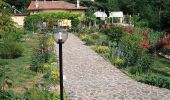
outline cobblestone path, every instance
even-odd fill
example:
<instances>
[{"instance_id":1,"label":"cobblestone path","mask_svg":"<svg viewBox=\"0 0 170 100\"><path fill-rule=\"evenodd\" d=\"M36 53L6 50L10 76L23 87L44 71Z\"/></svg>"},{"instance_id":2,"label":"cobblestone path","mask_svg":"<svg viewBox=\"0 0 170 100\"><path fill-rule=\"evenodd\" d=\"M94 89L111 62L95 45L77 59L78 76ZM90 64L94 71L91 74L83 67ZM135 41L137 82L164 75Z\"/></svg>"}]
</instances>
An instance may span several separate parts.
<instances>
[{"instance_id":1,"label":"cobblestone path","mask_svg":"<svg viewBox=\"0 0 170 100\"><path fill-rule=\"evenodd\" d=\"M63 46L64 74L66 76L66 80L64 80L64 85L65 89L68 94L68 99L71 100L170 100L170 90L147 85L142 83L137 82L134 80L128 77L108 62L106 61L87 46L83 45L83 41L82 43L77 37L72 34L69 34L69 38Z\"/></svg>"}]
</instances>

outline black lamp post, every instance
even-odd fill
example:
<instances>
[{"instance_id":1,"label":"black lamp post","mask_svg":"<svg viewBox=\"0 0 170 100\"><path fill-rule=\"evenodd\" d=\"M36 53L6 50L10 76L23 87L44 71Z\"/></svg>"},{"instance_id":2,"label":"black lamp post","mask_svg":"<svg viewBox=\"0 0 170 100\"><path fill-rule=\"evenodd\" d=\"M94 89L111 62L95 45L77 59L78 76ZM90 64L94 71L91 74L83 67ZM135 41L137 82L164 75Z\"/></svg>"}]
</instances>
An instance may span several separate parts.
<instances>
[{"instance_id":1,"label":"black lamp post","mask_svg":"<svg viewBox=\"0 0 170 100\"><path fill-rule=\"evenodd\" d=\"M63 67L62 52L62 44L67 40L68 36L68 32L64 29L58 28L54 28L54 38L55 42L59 44L59 64L60 78L60 100L63 100L64 96L63 85Z\"/></svg>"}]
</instances>

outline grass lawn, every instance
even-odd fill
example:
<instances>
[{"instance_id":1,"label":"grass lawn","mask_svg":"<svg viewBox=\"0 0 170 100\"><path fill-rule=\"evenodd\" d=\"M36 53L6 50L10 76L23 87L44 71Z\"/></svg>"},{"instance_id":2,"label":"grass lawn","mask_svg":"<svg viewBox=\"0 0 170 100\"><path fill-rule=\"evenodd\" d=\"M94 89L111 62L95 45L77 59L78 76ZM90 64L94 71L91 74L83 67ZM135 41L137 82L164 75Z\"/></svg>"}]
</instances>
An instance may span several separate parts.
<instances>
[{"instance_id":1,"label":"grass lawn","mask_svg":"<svg viewBox=\"0 0 170 100\"><path fill-rule=\"evenodd\" d=\"M34 72L29 69L31 62L31 58L33 47L37 47L38 45L38 35L27 35L29 36L24 36L23 39L24 39L22 43L23 45L24 50L23 52L23 56L15 59L0 59L0 62L5 62L6 64L7 65L2 64L1 67L5 67L5 75L12 81L12 85L11 86L7 85L5 85L5 89L8 91L11 91L18 95L22 95L24 93L25 89L31 88L39 79L41 75ZM2 83L2 79L0 82Z\"/></svg>"},{"instance_id":2,"label":"grass lawn","mask_svg":"<svg viewBox=\"0 0 170 100\"><path fill-rule=\"evenodd\" d=\"M154 63L150 70L146 73L140 73L142 74L136 73L136 74L134 73L138 70L134 70L132 73L132 67L120 69L129 76L141 82L146 83L151 85L155 85L156 86L170 89L170 60L169 60L165 58L159 57L155 57L154 59L153 57Z\"/></svg>"},{"instance_id":3,"label":"grass lawn","mask_svg":"<svg viewBox=\"0 0 170 100\"><path fill-rule=\"evenodd\" d=\"M170 60L164 58L158 57L156 58L155 59L154 68L153 69L154 71L167 76L170 76Z\"/></svg>"}]
</instances>

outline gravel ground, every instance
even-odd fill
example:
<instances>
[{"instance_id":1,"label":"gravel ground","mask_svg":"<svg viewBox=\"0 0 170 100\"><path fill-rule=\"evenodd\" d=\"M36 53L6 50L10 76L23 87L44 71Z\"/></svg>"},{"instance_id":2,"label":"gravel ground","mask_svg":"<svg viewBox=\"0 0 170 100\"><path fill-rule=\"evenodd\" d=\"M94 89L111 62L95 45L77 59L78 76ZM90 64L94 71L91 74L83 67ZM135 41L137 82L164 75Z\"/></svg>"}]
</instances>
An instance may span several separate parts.
<instances>
[{"instance_id":1,"label":"gravel ground","mask_svg":"<svg viewBox=\"0 0 170 100\"><path fill-rule=\"evenodd\" d=\"M70 33L69 36L68 40L66 42L63 46L63 50L64 76L65 74L66 78L64 81L64 85L65 89L68 94L68 100L170 100L170 90L147 85L142 83L137 82L127 76L118 69L108 62L106 61L100 56L92 50L91 51L90 47L84 45L77 37ZM58 45L56 48L57 48L58 51Z\"/></svg>"}]
</instances>

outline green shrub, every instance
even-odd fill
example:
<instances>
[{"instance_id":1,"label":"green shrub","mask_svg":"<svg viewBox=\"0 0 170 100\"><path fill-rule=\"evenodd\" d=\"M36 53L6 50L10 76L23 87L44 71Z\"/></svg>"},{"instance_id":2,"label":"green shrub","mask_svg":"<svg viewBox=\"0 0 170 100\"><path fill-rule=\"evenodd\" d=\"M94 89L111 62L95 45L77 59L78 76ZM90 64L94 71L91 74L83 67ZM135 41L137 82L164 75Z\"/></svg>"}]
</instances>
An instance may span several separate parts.
<instances>
[{"instance_id":1,"label":"green shrub","mask_svg":"<svg viewBox=\"0 0 170 100\"><path fill-rule=\"evenodd\" d=\"M16 58L21 56L23 52L23 49L21 43L8 40L6 41L2 41L4 42L0 43L0 54L1 58L5 59Z\"/></svg>"},{"instance_id":2,"label":"green shrub","mask_svg":"<svg viewBox=\"0 0 170 100\"><path fill-rule=\"evenodd\" d=\"M108 45L109 43L109 41L107 35L100 35L98 39L96 41L96 45Z\"/></svg>"},{"instance_id":3,"label":"green shrub","mask_svg":"<svg viewBox=\"0 0 170 100\"><path fill-rule=\"evenodd\" d=\"M149 73L142 75L139 80L141 82L156 86L164 88L166 88L170 89L170 78L159 74Z\"/></svg>"},{"instance_id":4,"label":"green shrub","mask_svg":"<svg viewBox=\"0 0 170 100\"><path fill-rule=\"evenodd\" d=\"M22 37L23 32L22 34L21 30L17 29L14 29L16 30L4 32L2 36L2 39L5 40L10 40L8 39L15 41L20 41Z\"/></svg>"},{"instance_id":5,"label":"green shrub","mask_svg":"<svg viewBox=\"0 0 170 100\"><path fill-rule=\"evenodd\" d=\"M48 62L49 54L43 47L43 49L39 48L35 48L37 49L34 49L32 56L31 62L32 60L31 69L37 72L38 71L43 71L43 67L42 67L44 63L47 63Z\"/></svg>"},{"instance_id":6,"label":"green shrub","mask_svg":"<svg viewBox=\"0 0 170 100\"><path fill-rule=\"evenodd\" d=\"M101 36L100 35L96 33L97 34L90 34L91 38L93 39L97 39Z\"/></svg>"},{"instance_id":7,"label":"green shrub","mask_svg":"<svg viewBox=\"0 0 170 100\"><path fill-rule=\"evenodd\" d=\"M121 40L119 47L124 53L124 56L126 64L131 65L135 65L139 57L140 58L145 52L146 54L146 50L148 50L139 46L140 42L144 39L139 35L137 34L125 33L127 34L124 34Z\"/></svg>"},{"instance_id":8,"label":"green shrub","mask_svg":"<svg viewBox=\"0 0 170 100\"><path fill-rule=\"evenodd\" d=\"M138 66L141 70L141 72L145 72L149 70L151 67L153 63L153 57L152 59L151 55L147 54L145 54L140 57L139 58L137 62L137 68Z\"/></svg>"},{"instance_id":9,"label":"green shrub","mask_svg":"<svg viewBox=\"0 0 170 100\"><path fill-rule=\"evenodd\" d=\"M109 47L107 46L96 46L94 50L98 53L102 54L107 53L109 53L111 51Z\"/></svg>"}]
</instances>

